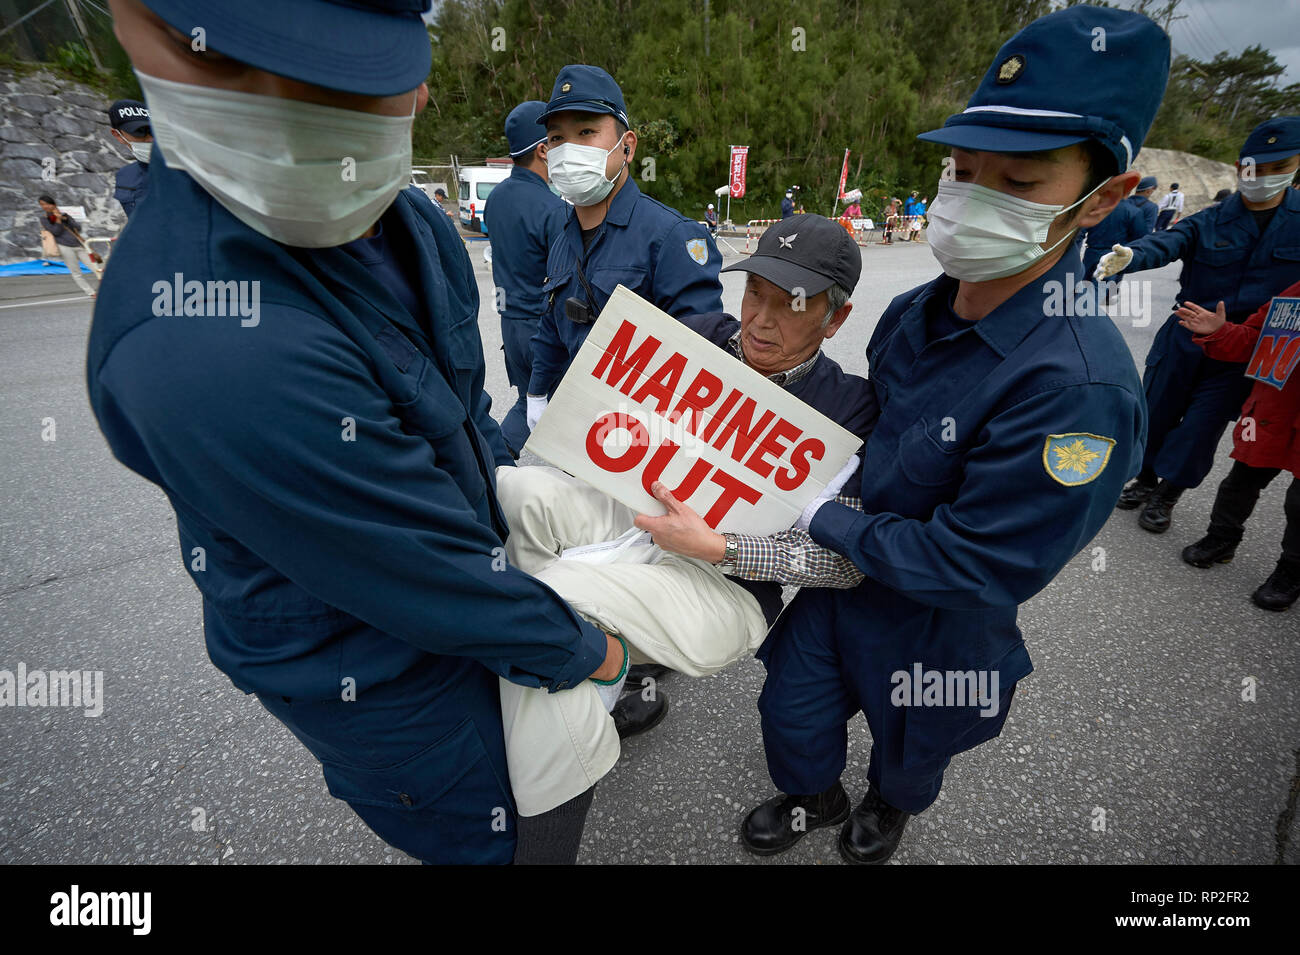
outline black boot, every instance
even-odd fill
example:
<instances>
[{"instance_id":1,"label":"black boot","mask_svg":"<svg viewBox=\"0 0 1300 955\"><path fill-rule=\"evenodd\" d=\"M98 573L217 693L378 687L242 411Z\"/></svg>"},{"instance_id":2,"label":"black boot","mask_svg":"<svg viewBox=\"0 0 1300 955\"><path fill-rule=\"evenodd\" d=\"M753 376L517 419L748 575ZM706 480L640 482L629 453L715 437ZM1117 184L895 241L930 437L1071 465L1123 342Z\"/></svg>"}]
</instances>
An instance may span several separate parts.
<instances>
[{"instance_id":1,"label":"black boot","mask_svg":"<svg viewBox=\"0 0 1300 955\"><path fill-rule=\"evenodd\" d=\"M742 822L740 834L741 843L751 852L758 855L772 855L787 850L813 829L842 823L850 813L849 798L838 780L823 793L810 795L793 795L779 794L753 809Z\"/></svg>"},{"instance_id":2,"label":"black boot","mask_svg":"<svg viewBox=\"0 0 1300 955\"><path fill-rule=\"evenodd\" d=\"M1202 569L1209 568L1217 563L1228 563L1233 559L1238 543L1208 535L1195 543L1184 548L1181 555L1183 560L1190 565Z\"/></svg>"},{"instance_id":3,"label":"black boot","mask_svg":"<svg viewBox=\"0 0 1300 955\"><path fill-rule=\"evenodd\" d=\"M1129 510L1135 509L1146 502L1156 487L1156 483L1146 483L1140 476L1124 488L1116 504L1116 509Z\"/></svg>"},{"instance_id":4,"label":"black boot","mask_svg":"<svg viewBox=\"0 0 1300 955\"><path fill-rule=\"evenodd\" d=\"M842 858L852 864L881 864L887 861L896 850L907 822L912 814L890 806L872 784L860 805L856 808L841 830L838 844Z\"/></svg>"},{"instance_id":5,"label":"black boot","mask_svg":"<svg viewBox=\"0 0 1300 955\"><path fill-rule=\"evenodd\" d=\"M1281 611L1293 605L1300 596L1300 563L1292 562L1285 559L1280 560L1271 575L1252 595L1253 602L1264 610Z\"/></svg>"},{"instance_id":6,"label":"black boot","mask_svg":"<svg viewBox=\"0 0 1300 955\"><path fill-rule=\"evenodd\" d=\"M1171 511L1179 499L1184 489L1162 479L1151 495L1139 518L1139 526L1153 533L1163 533L1168 530L1171 524Z\"/></svg>"},{"instance_id":7,"label":"black boot","mask_svg":"<svg viewBox=\"0 0 1300 955\"><path fill-rule=\"evenodd\" d=\"M620 698L611 711L620 740L643 733L657 726L665 717L668 711L668 697L658 689L651 700L645 700L639 688Z\"/></svg>"}]
</instances>

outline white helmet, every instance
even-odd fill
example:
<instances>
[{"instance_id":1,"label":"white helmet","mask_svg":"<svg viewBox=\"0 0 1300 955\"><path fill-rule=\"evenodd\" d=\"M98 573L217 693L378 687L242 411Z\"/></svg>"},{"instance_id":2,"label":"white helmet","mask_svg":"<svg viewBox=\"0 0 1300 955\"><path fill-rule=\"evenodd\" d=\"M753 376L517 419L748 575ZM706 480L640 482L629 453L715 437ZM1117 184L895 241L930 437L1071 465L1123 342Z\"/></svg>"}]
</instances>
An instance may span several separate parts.
<instances>
[{"instance_id":1,"label":"white helmet","mask_svg":"<svg viewBox=\"0 0 1300 955\"><path fill-rule=\"evenodd\" d=\"M711 210L714 209L714 204L710 203L707 205L707 209Z\"/></svg>"}]
</instances>

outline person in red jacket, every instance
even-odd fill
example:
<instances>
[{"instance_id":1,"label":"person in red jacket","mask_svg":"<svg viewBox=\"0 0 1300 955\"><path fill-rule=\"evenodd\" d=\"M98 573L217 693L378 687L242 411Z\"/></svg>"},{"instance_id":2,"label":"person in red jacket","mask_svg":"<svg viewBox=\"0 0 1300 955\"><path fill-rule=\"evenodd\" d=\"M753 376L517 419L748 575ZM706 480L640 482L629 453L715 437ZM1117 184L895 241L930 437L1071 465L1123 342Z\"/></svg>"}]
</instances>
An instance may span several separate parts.
<instances>
[{"instance_id":1,"label":"person in red jacket","mask_svg":"<svg viewBox=\"0 0 1300 955\"><path fill-rule=\"evenodd\" d=\"M1231 560L1244 532L1244 527L1262 491L1283 469L1294 475L1283 504L1286 518L1281 557L1273 573L1251 596L1256 605L1268 610L1283 611L1300 598L1300 372L1293 370L1281 389L1257 380L1244 405L1234 434L1233 467L1218 489L1206 537L1182 550L1182 560L1200 569ZM1240 363L1251 358L1272 301L1264 304L1241 324L1227 323L1224 303L1219 301L1215 313L1187 301L1176 311L1181 325L1189 329L1209 358ZM1300 281L1283 290L1279 298L1300 297Z\"/></svg>"}]
</instances>

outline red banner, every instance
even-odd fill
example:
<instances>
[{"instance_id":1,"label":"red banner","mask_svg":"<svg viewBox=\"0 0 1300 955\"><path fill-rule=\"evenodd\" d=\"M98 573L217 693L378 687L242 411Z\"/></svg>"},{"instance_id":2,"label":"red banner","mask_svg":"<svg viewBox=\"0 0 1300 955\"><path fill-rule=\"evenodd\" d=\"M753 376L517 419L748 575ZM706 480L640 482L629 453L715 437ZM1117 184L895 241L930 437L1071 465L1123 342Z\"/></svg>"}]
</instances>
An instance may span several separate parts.
<instances>
[{"instance_id":1,"label":"red banner","mask_svg":"<svg viewBox=\"0 0 1300 955\"><path fill-rule=\"evenodd\" d=\"M838 190L838 196L841 200L845 198L845 188L847 183L847 179L850 150L846 148L844 156Z\"/></svg>"},{"instance_id":2,"label":"red banner","mask_svg":"<svg viewBox=\"0 0 1300 955\"><path fill-rule=\"evenodd\" d=\"M731 146L730 186L730 198L744 198L746 185L746 171L748 146Z\"/></svg>"}]
</instances>

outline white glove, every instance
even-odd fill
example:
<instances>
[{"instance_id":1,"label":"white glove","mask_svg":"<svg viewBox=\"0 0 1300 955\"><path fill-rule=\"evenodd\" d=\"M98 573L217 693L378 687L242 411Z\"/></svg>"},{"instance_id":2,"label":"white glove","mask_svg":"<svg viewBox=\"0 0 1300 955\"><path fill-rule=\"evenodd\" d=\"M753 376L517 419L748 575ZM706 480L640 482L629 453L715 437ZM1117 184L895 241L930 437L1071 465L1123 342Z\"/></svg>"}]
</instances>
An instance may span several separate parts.
<instances>
[{"instance_id":1,"label":"white glove","mask_svg":"<svg viewBox=\"0 0 1300 955\"><path fill-rule=\"evenodd\" d=\"M530 432L534 429L548 404L548 398L528 395L526 399L527 406L526 415L526 420L527 426Z\"/></svg>"},{"instance_id":2,"label":"white glove","mask_svg":"<svg viewBox=\"0 0 1300 955\"><path fill-rule=\"evenodd\" d=\"M624 659L622 671L617 679L612 684L605 684L592 680L602 704L607 712L611 712L621 696L626 683L629 662L628 651L625 641L623 641Z\"/></svg>"},{"instance_id":3,"label":"white glove","mask_svg":"<svg viewBox=\"0 0 1300 955\"><path fill-rule=\"evenodd\" d=\"M1114 244L1111 252L1102 256L1093 274L1094 280L1102 280L1123 270L1131 263L1133 256L1132 249L1120 244Z\"/></svg>"},{"instance_id":4,"label":"white glove","mask_svg":"<svg viewBox=\"0 0 1300 955\"><path fill-rule=\"evenodd\" d=\"M822 505L831 501L839 494L844 485L857 469L859 462L859 458L856 454L851 456L839 473L827 484L817 498L807 504L793 528L800 530L808 530L813 518Z\"/></svg>"}]
</instances>

